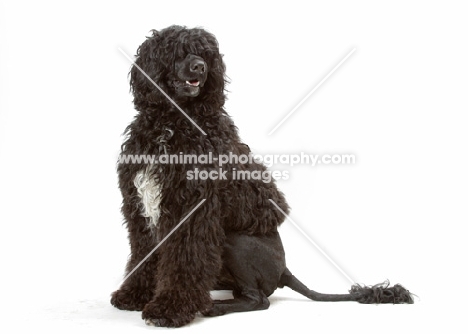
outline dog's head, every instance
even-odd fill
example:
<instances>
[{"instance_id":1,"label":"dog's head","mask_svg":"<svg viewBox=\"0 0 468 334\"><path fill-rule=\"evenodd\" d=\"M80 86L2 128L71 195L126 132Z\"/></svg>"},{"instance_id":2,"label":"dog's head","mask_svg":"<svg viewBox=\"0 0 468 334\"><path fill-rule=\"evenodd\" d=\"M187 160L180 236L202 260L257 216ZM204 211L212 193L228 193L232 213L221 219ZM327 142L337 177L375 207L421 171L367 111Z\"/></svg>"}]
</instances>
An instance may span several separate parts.
<instances>
[{"instance_id":1,"label":"dog's head","mask_svg":"<svg viewBox=\"0 0 468 334\"><path fill-rule=\"evenodd\" d=\"M224 102L225 68L216 38L205 30L198 28L190 29L179 26L172 26L160 31L152 30L152 34L138 49L135 64L139 66L133 66L130 73L130 85L136 101L141 100L148 102L156 102L162 99L168 100L153 83L146 76L150 77L166 94L176 101L184 101L190 99L197 99Z\"/></svg>"}]
</instances>

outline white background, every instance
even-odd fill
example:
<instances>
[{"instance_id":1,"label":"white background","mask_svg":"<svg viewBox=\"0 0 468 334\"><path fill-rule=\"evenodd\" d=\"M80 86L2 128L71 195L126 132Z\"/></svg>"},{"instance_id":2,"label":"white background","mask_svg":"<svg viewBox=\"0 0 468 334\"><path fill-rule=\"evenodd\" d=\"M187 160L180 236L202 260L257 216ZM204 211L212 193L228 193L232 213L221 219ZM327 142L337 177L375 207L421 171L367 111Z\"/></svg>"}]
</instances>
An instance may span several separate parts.
<instances>
[{"instance_id":1,"label":"white background","mask_svg":"<svg viewBox=\"0 0 468 334\"><path fill-rule=\"evenodd\" d=\"M289 168L291 179L279 182L292 208L291 218L358 283L374 284L389 278L392 284L401 283L419 296L415 305L366 306L353 303L329 304L312 302L285 289L274 294L268 311L229 315L213 319L199 318L183 331L199 332L292 329L298 332L324 331L403 332L464 327L461 308L466 279L467 168L468 56L466 9L461 1L393 1L387 5L373 1L277 2L133 1L121 2L2 1L0 7L0 178L1 316L10 333L42 329L54 332L140 332L147 329L137 312L118 311L108 304L110 293L118 287L129 250L121 215L115 167L124 128L134 117L127 75L131 64L118 52L118 46L132 55L152 29L161 29L172 24L204 27L217 35L231 81L227 110L233 117L245 142L257 153L352 153L358 158L354 166L300 166ZM288 266L306 285L320 292L345 293L351 284L287 221L280 230L286 248ZM267 133L354 47L356 51L271 137Z\"/></svg>"}]
</instances>

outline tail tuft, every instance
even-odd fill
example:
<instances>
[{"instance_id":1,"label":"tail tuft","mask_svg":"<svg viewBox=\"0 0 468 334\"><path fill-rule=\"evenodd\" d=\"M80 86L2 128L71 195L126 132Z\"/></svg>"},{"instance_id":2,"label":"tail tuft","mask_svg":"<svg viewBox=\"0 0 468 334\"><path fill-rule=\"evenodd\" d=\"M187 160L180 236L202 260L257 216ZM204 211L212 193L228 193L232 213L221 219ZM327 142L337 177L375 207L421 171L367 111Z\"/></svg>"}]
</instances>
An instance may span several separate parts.
<instances>
[{"instance_id":1,"label":"tail tuft","mask_svg":"<svg viewBox=\"0 0 468 334\"><path fill-rule=\"evenodd\" d=\"M414 302L412 294L402 286L399 283L392 287L389 287L390 283L387 279L385 282L371 286L362 286L358 284L354 284L349 291L356 301L360 303L367 304L393 303L394 304L413 304Z\"/></svg>"}]
</instances>

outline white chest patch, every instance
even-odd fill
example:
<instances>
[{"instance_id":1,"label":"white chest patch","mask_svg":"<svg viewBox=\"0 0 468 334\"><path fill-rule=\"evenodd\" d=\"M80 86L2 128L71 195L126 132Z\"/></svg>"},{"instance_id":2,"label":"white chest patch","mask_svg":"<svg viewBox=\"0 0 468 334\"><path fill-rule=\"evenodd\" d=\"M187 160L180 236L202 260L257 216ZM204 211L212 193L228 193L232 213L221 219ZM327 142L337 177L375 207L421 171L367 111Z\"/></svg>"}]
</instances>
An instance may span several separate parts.
<instances>
[{"instance_id":1,"label":"white chest patch","mask_svg":"<svg viewBox=\"0 0 468 334\"><path fill-rule=\"evenodd\" d=\"M143 217L149 218L149 224L152 226L157 226L158 221L160 214L160 207L159 207L161 196L161 191L160 187L155 178L152 174L153 169L150 165L138 172L134 179L134 184L137 189L138 195L140 197L142 206L141 213Z\"/></svg>"}]
</instances>

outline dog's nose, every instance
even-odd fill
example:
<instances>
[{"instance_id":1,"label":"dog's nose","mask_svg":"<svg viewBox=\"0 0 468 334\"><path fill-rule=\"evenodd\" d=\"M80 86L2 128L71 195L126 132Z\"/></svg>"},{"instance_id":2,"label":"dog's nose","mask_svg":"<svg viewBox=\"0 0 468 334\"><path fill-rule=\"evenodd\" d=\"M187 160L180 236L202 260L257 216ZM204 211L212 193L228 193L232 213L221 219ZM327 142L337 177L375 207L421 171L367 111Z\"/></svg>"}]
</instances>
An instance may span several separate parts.
<instances>
[{"instance_id":1,"label":"dog's nose","mask_svg":"<svg viewBox=\"0 0 468 334\"><path fill-rule=\"evenodd\" d=\"M194 73L200 74L204 73L206 69L206 66L204 61L200 59L196 59L191 62L190 67L191 72L196 72Z\"/></svg>"}]
</instances>

